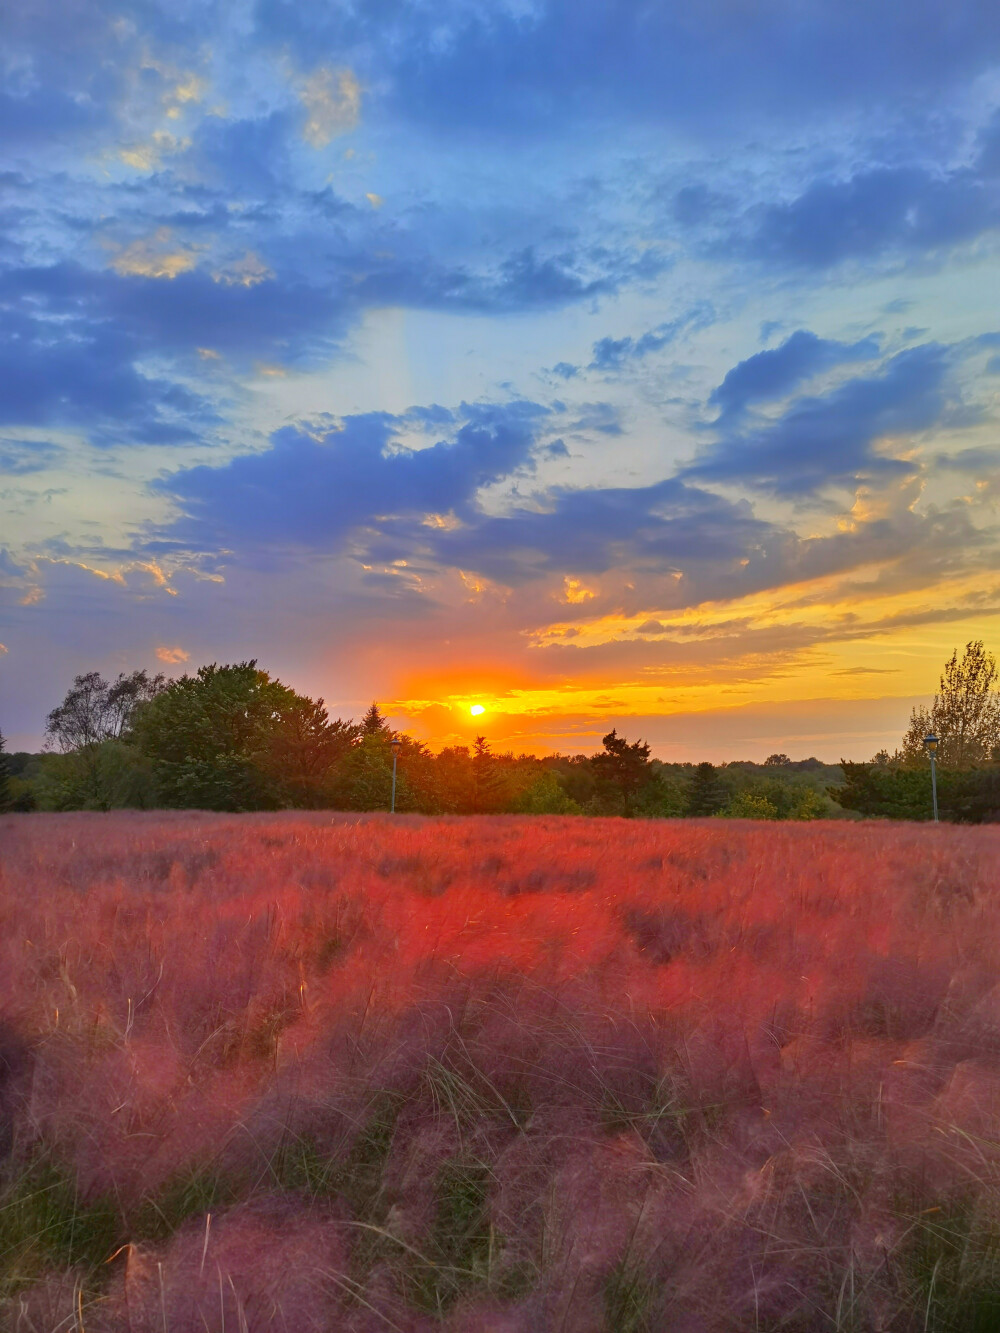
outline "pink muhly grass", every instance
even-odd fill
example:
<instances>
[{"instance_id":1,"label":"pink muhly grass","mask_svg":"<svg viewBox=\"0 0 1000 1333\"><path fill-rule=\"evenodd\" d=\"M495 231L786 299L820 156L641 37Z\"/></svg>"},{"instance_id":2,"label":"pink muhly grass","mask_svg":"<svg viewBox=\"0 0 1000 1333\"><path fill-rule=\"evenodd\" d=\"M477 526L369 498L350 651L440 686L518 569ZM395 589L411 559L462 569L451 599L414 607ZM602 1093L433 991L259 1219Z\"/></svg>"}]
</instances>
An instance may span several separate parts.
<instances>
[{"instance_id":1,"label":"pink muhly grass","mask_svg":"<svg viewBox=\"0 0 1000 1333\"><path fill-rule=\"evenodd\" d=\"M613 820L363 818L291 813L246 817L197 814L43 815L1 819L0 1126L6 1235L0 1296L25 1331L81 1315L92 1330L276 1329L529 1330L947 1328L955 1309L989 1310L991 1281L1000 1291L1000 1233L995 1152L1000 1104L998 831L870 824L669 823ZM45 1190L80 1224L43 1222Z\"/></svg>"}]
</instances>

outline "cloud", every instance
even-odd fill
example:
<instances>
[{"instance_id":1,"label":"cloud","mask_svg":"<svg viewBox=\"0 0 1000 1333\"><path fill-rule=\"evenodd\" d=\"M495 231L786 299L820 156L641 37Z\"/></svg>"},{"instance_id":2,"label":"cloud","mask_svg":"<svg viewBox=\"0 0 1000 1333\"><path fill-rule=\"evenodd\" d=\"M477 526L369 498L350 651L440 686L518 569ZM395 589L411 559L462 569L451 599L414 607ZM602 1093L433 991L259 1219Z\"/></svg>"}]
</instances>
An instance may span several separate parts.
<instances>
[{"instance_id":1,"label":"cloud","mask_svg":"<svg viewBox=\"0 0 1000 1333\"><path fill-rule=\"evenodd\" d=\"M161 226L151 237L138 239L118 251L111 260L111 266L118 274L171 279L195 267L198 258L189 248L176 246L173 242L171 228Z\"/></svg>"},{"instance_id":2,"label":"cloud","mask_svg":"<svg viewBox=\"0 0 1000 1333\"><path fill-rule=\"evenodd\" d=\"M247 546L339 549L350 532L382 523L382 516L423 516L466 510L478 490L531 465L547 409L521 399L504 405L462 405L460 421L447 437L422 448L410 448L402 437L414 419L381 413L346 418L341 427L308 432L300 427L288 427L273 435L271 448L262 454L239 457L220 468L199 467L179 472L156 484L156 489L174 499L184 513L163 535L169 539L210 550L229 545L245 550Z\"/></svg>"},{"instance_id":3,"label":"cloud","mask_svg":"<svg viewBox=\"0 0 1000 1333\"><path fill-rule=\"evenodd\" d=\"M299 89L299 96L306 113L306 119L302 130L303 138L313 147L318 149L327 146L333 138L354 128L359 121L361 101L361 86L351 70L319 67L303 80Z\"/></svg>"},{"instance_id":4,"label":"cloud","mask_svg":"<svg viewBox=\"0 0 1000 1333\"><path fill-rule=\"evenodd\" d=\"M689 478L757 487L789 498L813 495L832 485L852 487L875 478L905 477L917 471L913 460L879 450L883 442L907 440L944 420L950 405L947 378L950 365L949 349L933 343L902 351L887 361L877 374L850 379L824 394L796 399L780 417L728 430L681 474ZM730 401L739 404L741 391L791 374L797 358L786 356L783 361L757 363L752 373L744 369L732 386Z\"/></svg>"},{"instance_id":5,"label":"cloud","mask_svg":"<svg viewBox=\"0 0 1000 1333\"><path fill-rule=\"evenodd\" d=\"M594 343L592 360L588 368L610 373L621 371L627 363L637 361L671 344L684 332L706 328L715 321L715 311L709 302L701 302L691 310L674 320L662 324L636 338L629 336L618 339L606 337Z\"/></svg>"},{"instance_id":6,"label":"cloud","mask_svg":"<svg viewBox=\"0 0 1000 1333\"><path fill-rule=\"evenodd\" d=\"M158 646L156 650L156 656L159 661L173 665L184 663L190 660L190 653L179 647Z\"/></svg>"},{"instance_id":7,"label":"cloud","mask_svg":"<svg viewBox=\"0 0 1000 1333\"><path fill-rule=\"evenodd\" d=\"M541 124L557 134L567 123L588 124L614 117L655 124L726 125L737 114L741 122L847 105L879 108L896 97L928 98L941 89L966 85L1000 57L1000 37L989 2L972 0L955 12L893 0L874 5L853 0L837 5L803 5L800 0L775 0L774 4L734 6L730 0L707 0L694 11L630 0L611 6L600 0L547 0L531 5L504 1L488 6L470 5L464 0L440 0L429 23L425 6L405 0L362 6L309 6L294 0L258 0L257 17L263 39L290 45L302 60L314 60L317 50L335 51L382 85L381 101L389 113L459 136L536 137Z\"/></svg>"},{"instance_id":8,"label":"cloud","mask_svg":"<svg viewBox=\"0 0 1000 1333\"><path fill-rule=\"evenodd\" d=\"M838 365L877 357L881 349L878 340L871 337L852 344L823 339L808 330L797 330L778 347L760 352L739 363L728 372L723 381L710 395L708 405L719 408L720 418L736 416L751 404L781 398L804 381Z\"/></svg>"},{"instance_id":9,"label":"cloud","mask_svg":"<svg viewBox=\"0 0 1000 1333\"><path fill-rule=\"evenodd\" d=\"M948 454L939 454L935 460L937 468L964 472L985 477L995 476L1000 469L1000 446L982 446L960 449Z\"/></svg>"},{"instance_id":10,"label":"cloud","mask_svg":"<svg viewBox=\"0 0 1000 1333\"><path fill-rule=\"evenodd\" d=\"M130 143L117 149L117 157L126 165L140 172L150 172L160 167L166 158L186 152L191 146L191 139L186 137L178 137L167 131L155 130L146 141Z\"/></svg>"},{"instance_id":11,"label":"cloud","mask_svg":"<svg viewBox=\"0 0 1000 1333\"><path fill-rule=\"evenodd\" d=\"M11 476L28 474L47 470L58 464L64 455L64 450L51 442L0 438L0 474Z\"/></svg>"},{"instance_id":12,"label":"cloud","mask_svg":"<svg viewBox=\"0 0 1000 1333\"><path fill-rule=\"evenodd\" d=\"M860 666L837 670L832 673L835 676L858 676L865 675L898 674L899 668L879 668Z\"/></svg>"},{"instance_id":13,"label":"cloud","mask_svg":"<svg viewBox=\"0 0 1000 1333\"><path fill-rule=\"evenodd\" d=\"M850 259L865 260L890 252L932 252L953 247L1000 226L1000 189L971 168L944 172L915 167L874 167L840 180L816 180L794 199L753 209L745 220L741 249L756 259L782 262L810 269L823 269Z\"/></svg>"},{"instance_id":14,"label":"cloud","mask_svg":"<svg viewBox=\"0 0 1000 1333\"><path fill-rule=\"evenodd\" d=\"M463 526L449 531L437 530L416 534L408 524L383 524L384 540L377 548L381 557L402 554L421 539L431 557L452 567L472 569L501 584L516 586L568 570L576 578L615 570L643 570L661 580L710 564L715 568L738 567L751 548L762 548L779 532L770 524L755 517L748 503L730 501L676 479L668 479L648 487L571 489L551 487L530 506L520 505L499 516L481 512L467 515Z\"/></svg>"}]
</instances>

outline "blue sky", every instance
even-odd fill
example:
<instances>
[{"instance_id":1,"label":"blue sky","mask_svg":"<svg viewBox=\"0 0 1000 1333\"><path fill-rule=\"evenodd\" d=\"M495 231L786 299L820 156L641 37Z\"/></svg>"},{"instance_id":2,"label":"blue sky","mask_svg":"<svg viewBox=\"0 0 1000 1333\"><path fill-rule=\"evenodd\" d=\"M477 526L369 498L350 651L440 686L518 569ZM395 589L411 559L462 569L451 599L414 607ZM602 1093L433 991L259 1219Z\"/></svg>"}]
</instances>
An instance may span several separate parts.
<instances>
[{"instance_id":1,"label":"blue sky","mask_svg":"<svg viewBox=\"0 0 1000 1333\"><path fill-rule=\"evenodd\" d=\"M591 750L611 724L648 737L663 758L760 756L774 750L860 758L897 739L912 701L929 693L952 646L978 636L998 646L997 405L1000 386L1000 12L994 4L708 0L699 6L599 0L181 4L14 0L5 21L0 119L0 727L19 745L37 745L45 716L78 671L189 667L250 656L348 716L378 696L399 724L435 743L471 737L470 702L487 707L475 724L505 748Z\"/></svg>"}]
</instances>

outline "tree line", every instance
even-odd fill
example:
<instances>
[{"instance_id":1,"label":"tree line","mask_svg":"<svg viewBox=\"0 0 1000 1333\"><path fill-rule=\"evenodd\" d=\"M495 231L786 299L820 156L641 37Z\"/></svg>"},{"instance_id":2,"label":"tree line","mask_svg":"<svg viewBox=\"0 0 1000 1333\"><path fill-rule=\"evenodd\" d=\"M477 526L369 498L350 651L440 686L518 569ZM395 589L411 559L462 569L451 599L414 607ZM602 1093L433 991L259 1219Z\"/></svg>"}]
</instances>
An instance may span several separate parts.
<instances>
[{"instance_id":1,"label":"tree line","mask_svg":"<svg viewBox=\"0 0 1000 1333\"><path fill-rule=\"evenodd\" d=\"M655 760L646 741L630 741L613 729L593 756L496 753L485 737L433 754L425 744L391 728L376 702L359 722L330 717L323 700L300 695L252 662L204 666L173 681L138 669L109 681L96 671L77 676L62 702L47 715L45 753L7 755L0 735L0 810L197 808L230 812L300 808L374 811L389 806L394 748L398 759L396 810L432 814L574 814L637 817L713 816L805 820L821 817L931 818L930 779L924 738L931 732L938 737L939 796L942 818L969 823L1000 819L1000 698L996 660L979 639L951 655L930 708L916 707L896 752L879 751L870 762L831 765L774 754L762 763L674 764Z\"/></svg>"},{"instance_id":2,"label":"tree line","mask_svg":"<svg viewBox=\"0 0 1000 1333\"><path fill-rule=\"evenodd\" d=\"M62 702L47 715L45 754L4 756L0 738L0 804L9 809L33 810L192 808L229 811L323 808L366 811L389 807L394 743L398 761L396 809L429 814L576 814L663 817L722 815L737 817L809 819L838 813L825 788L840 778L840 769L813 759L793 763L786 755L773 755L763 764L667 764L653 758L646 741L630 741L612 729L594 756L496 753L484 736L433 754L426 745L392 728L375 702L360 721L331 718L322 699L313 700L287 687L253 661L225 665L211 664L171 681L140 669L109 681L96 671L77 676Z\"/></svg>"}]
</instances>

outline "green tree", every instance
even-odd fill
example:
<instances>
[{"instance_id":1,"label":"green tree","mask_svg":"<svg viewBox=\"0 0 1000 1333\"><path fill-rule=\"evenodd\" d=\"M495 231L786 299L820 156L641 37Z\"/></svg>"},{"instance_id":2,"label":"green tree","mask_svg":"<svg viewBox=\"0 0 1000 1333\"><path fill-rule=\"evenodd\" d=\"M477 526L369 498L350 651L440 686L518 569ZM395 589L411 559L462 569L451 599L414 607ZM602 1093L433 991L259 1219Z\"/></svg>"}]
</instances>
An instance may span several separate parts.
<instances>
[{"instance_id":1,"label":"green tree","mask_svg":"<svg viewBox=\"0 0 1000 1333\"><path fill-rule=\"evenodd\" d=\"M154 808L158 803L158 791L153 764L136 746L120 740L108 739L62 754L46 754L40 757L39 770L33 782L33 793L39 809L56 811L83 810L108 811L121 808L144 809Z\"/></svg>"},{"instance_id":2,"label":"green tree","mask_svg":"<svg viewBox=\"0 0 1000 1333\"><path fill-rule=\"evenodd\" d=\"M288 803L298 808L323 808L330 805L337 767L358 743L362 728L353 723L330 719L323 699L313 700L296 693L286 701L261 753L260 766L281 789Z\"/></svg>"},{"instance_id":3,"label":"green tree","mask_svg":"<svg viewBox=\"0 0 1000 1333\"><path fill-rule=\"evenodd\" d=\"M44 765L39 777L39 804L48 809L89 809L106 811L122 805L146 805L153 799L149 770L131 746L131 728L139 709L157 696L164 687L164 675L151 676L143 669L106 681L98 671L77 675L61 704L49 713L46 723L46 747L60 750L61 760L54 756Z\"/></svg>"},{"instance_id":4,"label":"green tree","mask_svg":"<svg viewBox=\"0 0 1000 1333\"><path fill-rule=\"evenodd\" d=\"M946 664L931 708L917 707L913 709L909 725L903 738L900 757L903 763L911 766L925 761L923 739L931 731L939 738L937 757L940 767L961 770L1000 758L1000 694L996 689L998 674L995 656L986 651L982 640L968 642L960 659L957 648Z\"/></svg>"},{"instance_id":5,"label":"green tree","mask_svg":"<svg viewBox=\"0 0 1000 1333\"><path fill-rule=\"evenodd\" d=\"M360 742L349 750L337 769L334 791L334 804L339 808L361 811L385 811L390 809L393 759L391 740L397 739L401 742L396 756L397 764L396 809L400 812L419 811L430 814L436 811L430 758L425 747L419 742L385 728L361 734Z\"/></svg>"},{"instance_id":6,"label":"green tree","mask_svg":"<svg viewBox=\"0 0 1000 1333\"><path fill-rule=\"evenodd\" d=\"M686 812L689 816L697 817L714 815L725 807L729 798L729 794L714 765L708 762L698 763L688 783Z\"/></svg>"},{"instance_id":7,"label":"green tree","mask_svg":"<svg viewBox=\"0 0 1000 1333\"><path fill-rule=\"evenodd\" d=\"M651 764L648 778L636 797L634 807L636 815L646 818L675 818L684 816L687 809L687 794L684 782L663 764L655 760Z\"/></svg>"},{"instance_id":8,"label":"green tree","mask_svg":"<svg viewBox=\"0 0 1000 1333\"><path fill-rule=\"evenodd\" d=\"M58 747L61 752L79 751L108 740L119 740L127 738L135 712L141 704L153 698L164 688L165 678L162 674L151 676L143 669L128 674L120 673L113 683L106 681L99 672L91 672L76 676L62 703L49 713L46 723L46 737L49 744Z\"/></svg>"},{"instance_id":9,"label":"green tree","mask_svg":"<svg viewBox=\"0 0 1000 1333\"><path fill-rule=\"evenodd\" d=\"M598 778L598 798L615 812L627 815L635 814L642 788L649 782L652 775L649 744L641 741L630 743L614 729L602 738L603 751L591 757L591 765Z\"/></svg>"},{"instance_id":10,"label":"green tree","mask_svg":"<svg viewBox=\"0 0 1000 1333\"><path fill-rule=\"evenodd\" d=\"M12 808L11 783L10 768L5 739L0 731L0 814Z\"/></svg>"},{"instance_id":11,"label":"green tree","mask_svg":"<svg viewBox=\"0 0 1000 1333\"><path fill-rule=\"evenodd\" d=\"M513 813L565 815L581 813L579 805L565 792L555 772L548 769L541 769L537 776L513 798L510 807Z\"/></svg>"},{"instance_id":12,"label":"green tree","mask_svg":"<svg viewBox=\"0 0 1000 1333\"><path fill-rule=\"evenodd\" d=\"M484 736L476 736L471 757L471 812L475 814L496 813L504 808L511 796L510 789L502 769Z\"/></svg>"},{"instance_id":13,"label":"green tree","mask_svg":"<svg viewBox=\"0 0 1000 1333\"><path fill-rule=\"evenodd\" d=\"M735 793L718 813L720 817L765 820L776 820L780 817L777 808L764 794L748 789L744 789Z\"/></svg>"},{"instance_id":14,"label":"green tree","mask_svg":"<svg viewBox=\"0 0 1000 1333\"><path fill-rule=\"evenodd\" d=\"M292 804L305 793L312 804L330 778L329 769L350 742L350 724L331 723L322 704L299 695L250 661L229 665L212 664L172 682L137 711L132 727L137 745L154 765L162 801L169 806L223 810L273 809Z\"/></svg>"},{"instance_id":15,"label":"green tree","mask_svg":"<svg viewBox=\"0 0 1000 1333\"><path fill-rule=\"evenodd\" d=\"M388 724L377 703L373 701L363 718L361 725L361 732L363 736L390 736Z\"/></svg>"}]
</instances>

